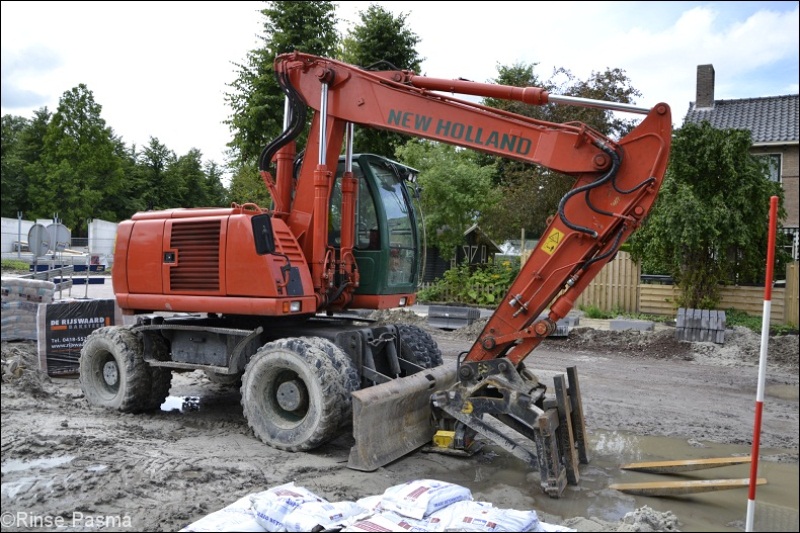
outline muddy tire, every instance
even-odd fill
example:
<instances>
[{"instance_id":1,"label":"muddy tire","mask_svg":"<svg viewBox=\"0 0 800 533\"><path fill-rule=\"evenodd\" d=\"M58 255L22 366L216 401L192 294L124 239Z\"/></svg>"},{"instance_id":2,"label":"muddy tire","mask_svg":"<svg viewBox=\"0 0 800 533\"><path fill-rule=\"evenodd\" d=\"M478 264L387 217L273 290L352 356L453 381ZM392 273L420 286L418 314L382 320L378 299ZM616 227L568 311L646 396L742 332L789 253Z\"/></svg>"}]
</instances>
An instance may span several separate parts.
<instances>
[{"instance_id":1,"label":"muddy tire","mask_svg":"<svg viewBox=\"0 0 800 533\"><path fill-rule=\"evenodd\" d=\"M142 354L142 343L140 338L127 328L116 326L97 329L87 337L81 351L79 367L80 371L79 380L81 388L88 402L92 405L125 412L138 412L147 409L152 404L150 375Z\"/></svg>"},{"instance_id":2,"label":"muddy tire","mask_svg":"<svg viewBox=\"0 0 800 533\"><path fill-rule=\"evenodd\" d=\"M326 353L337 374L337 378L341 384L340 397L337 403L340 407L341 426L347 426L352 424L352 400L351 393L360 389L361 379L357 368L352 360L343 350L327 339L319 338L309 338L308 341Z\"/></svg>"},{"instance_id":3,"label":"muddy tire","mask_svg":"<svg viewBox=\"0 0 800 533\"><path fill-rule=\"evenodd\" d=\"M397 325L402 345L410 348L416 358L413 362L425 368L431 368L439 366L443 364L443 357L438 345L431 335L419 327L411 325Z\"/></svg>"},{"instance_id":4,"label":"muddy tire","mask_svg":"<svg viewBox=\"0 0 800 533\"><path fill-rule=\"evenodd\" d=\"M172 371L170 368L162 367L155 367L146 365L146 370L149 374L150 388L150 393L148 399L142 407L146 410L154 410L159 409L169 395L171 387ZM153 349L154 351L153 358L160 361L165 361L170 359L170 351L168 343L164 338L159 336L154 339Z\"/></svg>"},{"instance_id":5,"label":"muddy tire","mask_svg":"<svg viewBox=\"0 0 800 533\"><path fill-rule=\"evenodd\" d=\"M290 338L271 342L260 348L247 364L242 380L241 392L244 415L256 436L270 446L287 451L307 451L315 448L337 436L342 420L341 400L344 395L343 383L327 352L317 346L317 342L301 338Z\"/></svg>"}]
</instances>

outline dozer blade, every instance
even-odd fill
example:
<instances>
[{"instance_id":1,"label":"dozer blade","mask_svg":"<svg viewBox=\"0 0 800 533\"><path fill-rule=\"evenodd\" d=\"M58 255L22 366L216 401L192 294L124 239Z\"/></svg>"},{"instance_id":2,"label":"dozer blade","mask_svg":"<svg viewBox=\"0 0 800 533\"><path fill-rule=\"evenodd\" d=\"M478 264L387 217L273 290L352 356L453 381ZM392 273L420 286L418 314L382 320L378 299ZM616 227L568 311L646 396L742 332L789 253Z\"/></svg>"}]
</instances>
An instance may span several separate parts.
<instances>
[{"instance_id":1,"label":"dozer blade","mask_svg":"<svg viewBox=\"0 0 800 533\"><path fill-rule=\"evenodd\" d=\"M456 383L456 366L444 364L409 376L357 391L352 393L353 413L353 432L355 443L350 452L348 468L362 471L373 471L431 442L436 430L431 411L431 396L434 392L444 390Z\"/></svg>"}]
</instances>

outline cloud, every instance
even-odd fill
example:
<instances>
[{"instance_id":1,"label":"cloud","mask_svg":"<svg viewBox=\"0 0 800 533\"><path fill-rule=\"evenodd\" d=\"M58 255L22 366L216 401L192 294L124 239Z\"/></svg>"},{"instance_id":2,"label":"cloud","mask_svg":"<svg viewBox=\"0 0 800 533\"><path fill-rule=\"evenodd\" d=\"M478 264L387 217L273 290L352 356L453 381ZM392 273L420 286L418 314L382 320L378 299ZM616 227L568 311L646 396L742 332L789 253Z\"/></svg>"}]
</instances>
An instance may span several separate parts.
<instances>
[{"instance_id":1,"label":"cloud","mask_svg":"<svg viewBox=\"0 0 800 533\"><path fill-rule=\"evenodd\" d=\"M19 109L44 106L52 99L48 93L31 87L33 81L59 68L63 63L62 59L56 51L44 46L36 45L17 50L10 50L3 48L1 52L2 58L1 78L2 88L2 107L9 109Z\"/></svg>"}]
</instances>

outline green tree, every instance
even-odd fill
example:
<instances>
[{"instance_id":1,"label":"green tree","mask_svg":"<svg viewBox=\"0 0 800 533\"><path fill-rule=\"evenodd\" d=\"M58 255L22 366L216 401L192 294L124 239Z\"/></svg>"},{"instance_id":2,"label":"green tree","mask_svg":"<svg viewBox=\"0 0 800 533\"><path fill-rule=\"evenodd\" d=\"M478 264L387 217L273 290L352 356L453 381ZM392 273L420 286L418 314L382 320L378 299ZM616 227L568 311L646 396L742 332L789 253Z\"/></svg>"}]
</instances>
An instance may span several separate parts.
<instances>
[{"instance_id":1,"label":"green tree","mask_svg":"<svg viewBox=\"0 0 800 533\"><path fill-rule=\"evenodd\" d=\"M29 127L29 121L23 117L8 115L2 115L2 132L0 140L0 201L2 216L16 218L19 211L23 210L27 199L25 193L27 179L24 169L25 163L21 156L20 143L21 134Z\"/></svg>"},{"instance_id":2,"label":"green tree","mask_svg":"<svg viewBox=\"0 0 800 533\"><path fill-rule=\"evenodd\" d=\"M2 216L16 218L18 212L22 212L24 217L33 212L31 190L37 179L43 179L45 173L41 168L40 160L44 145L44 137L52 115L45 107L34 112L34 118L30 120L9 115L3 116L2 149Z\"/></svg>"},{"instance_id":3,"label":"green tree","mask_svg":"<svg viewBox=\"0 0 800 533\"><path fill-rule=\"evenodd\" d=\"M176 154L154 137L150 137L149 143L137 157L136 178L138 192L137 196L144 205L144 209L153 210L182 207L185 193L185 186L175 174L169 171L177 160Z\"/></svg>"},{"instance_id":4,"label":"green tree","mask_svg":"<svg viewBox=\"0 0 800 533\"><path fill-rule=\"evenodd\" d=\"M282 132L284 115L284 95L274 75L274 61L276 56L296 50L322 56L332 56L339 40L335 29L337 21L333 2L323 1L298 2L294 1L267 1L267 7L259 12L266 18L264 22L264 35L259 36L263 43L262 47L249 51L243 63L234 63L238 70L237 77L229 86L231 90L223 95L232 112L226 122L234 136L228 146L232 151L234 165L256 162L264 146Z\"/></svg>"},{"instance_id":5,"label":"green tree","mask_svg":"<svg viewBox=\"0 0 800 533\"><path fill-rule=\"evenodd\" d=\"M486 156L483 161L495 161L497 165L497 183L505 200L487 217L488 221L484 229L499 239L518 237L523 227L530 236L539 236L546 227L546 219L555 213L560 200L572 187L575 179L540 166L505 159ZM540 87L553 94L621 103L631 103L641 94L633 88L624 72L618 69L608 69L602 72L592 72L587 80L579 80L567 69L556 69L550 79L543 80L535 72L536 64L517 63L510 66L498 66L498 77L491 82L516 87ZM579 121L612 138L619 138L635 127L635 121L618 117L608 110L557 104L536 106L516 101L488 98L483 103L488 106L539 120L555 123Z\"/></svg>"},{"instance_id":6,"label":"green tree","mask_svg":"<svg viewBox=\"0 0 800 533\"><path fill-rule=\"evenodd\" d=\"M474 224L483 221L482 216L500 199L492 185L494 166L482 166L477 163L473 151L459 150L450 145L423 140L411 140L397 150L400 161L419 170L418 182L422 189L422 209L428 234L428 245L436 246L444 259L453 258L457 246L462 245L465 231Z\"/></svg>"},{"instance_id":7,"label":"green tree","mask_svg":"<svg viewBox=\"0 0 800 533\"><path fill-rule=\"evenodd\" d=\"M207 179L202 167L202 155L199 150L193 148L186 155L178 157L168 170L167 174L170 180L180 184L181 197L179 207L204 207L210 205L210 198L208 198L206 185Z\"/></svg>"},{"instance_id":8,"label":"green tree","mask_svg":"<svg viewBox=\"0 0 800 533\"><path fill-rule=\"evenodd\" d=\"M258 171L257 165L254 161L246 164L239 165L232 176L229 192L230 201L241 204L248 203L256 203L262 207L266 207L270 206L271 199L266 186L263 181Z\"/></svg>"},{"instance_id":9,"label":"green tree","mask_svg":"<svg viewBox=\"0 0 800 533\"><path fill-rule=\"evenodd\" d=\"M342 55L344 61L368 69L373 68L377 70L410 70L419 74L422 60L415 48L421 39L407 25L408 12L394 16L380 5L372 4L365 10L359 12L360 22L351 29L343 40ZM384 130L358 129L355 134L354 143L354 151L380 154L389 157L394 157L396 148L408 140L408 136L398 133Z\"/></svg>"},{"instance_id":10,"label":"green tree","mask_svg":"<svg viewBox=\"0 0 800 533\"><path fill-rule=\"evenodd\" d=\"M222 170L216 162L212 161L207 161L204 168L205 178L205 182L203 185L209 206L224 206L229 203L228 196L228 192L222 182L223 176Z\"/></svg>"},{"instance_id":11,"label":"green tree","mask_svg":"<svg viewBox=\"0 0 800 533\"><path fill-rule=\"evenodd\" d=\"M116 153L116 146L113 132L101 117L101 106L94 101L93 93L83 83L62 95L58 108L47 126L40 161L29 166L33 180L29 191L35 216L48 217L56 213L66 226L74 229L83 228L86 220L96 217L111 220L115 215L108 207L106 199L119 194L123 183L122 163Z\"/></svg>"},{"instance_id":12,"label":"green tree","mask_svg":"<svg viewBox=\"0 0 800 533\"><path fill-rule=\"evenodd\" d=\"M763 282L764 264L768 227L767 221L771 196L778 196L783 206L783 194L780 184L768 180L765 165L750 153L752 144L750 131L715 129L705 121L701 124L686 124L674 133L670 161L659 196L649 217L630 241L632 257L642 263L643 271L651 273L665 273L672 276L681 290L680 306L691 308L715 308L719 302L720 284Z\"/></svg>"}]
</instances>

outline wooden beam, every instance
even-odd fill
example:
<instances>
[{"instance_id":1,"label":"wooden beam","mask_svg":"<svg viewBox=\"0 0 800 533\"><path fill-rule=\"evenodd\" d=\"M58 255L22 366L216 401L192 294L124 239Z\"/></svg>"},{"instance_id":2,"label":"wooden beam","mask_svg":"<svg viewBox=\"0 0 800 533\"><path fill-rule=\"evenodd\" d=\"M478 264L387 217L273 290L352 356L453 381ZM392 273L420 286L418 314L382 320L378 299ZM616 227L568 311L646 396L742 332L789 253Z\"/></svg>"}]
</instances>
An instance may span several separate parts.
<instances>
[{"instance_id":1,"label":"wooden beam","mask_svg":"<svg viewBox=\"0 0 800 533\"><path fill-rule=\"evenodd\" d=\"M655 482L612 484L608 487L629 494L648 496L672 496L724 490L749 487L749 478L736 479L698 480L689 481ZM758 478L757 485L763 485L767 483L766 478Z\"/></svg>"},{"instance_id":2,"label":"wooden beam","mask_svg":"<svg viewBox=\"0 0 800 533\"><path fill-rule=\"evenodd\" d=\"M751 456L744 457L711 458L701 459L664 461L632 463L621 465L620 469L652 473L676 473L721 467L749 463L751 462Z\"/></svg>"}]
</instances>

